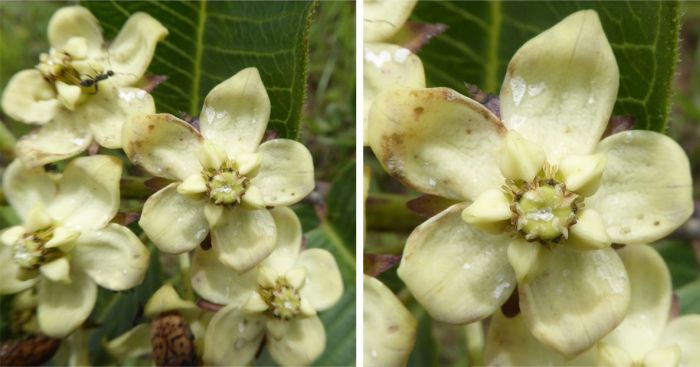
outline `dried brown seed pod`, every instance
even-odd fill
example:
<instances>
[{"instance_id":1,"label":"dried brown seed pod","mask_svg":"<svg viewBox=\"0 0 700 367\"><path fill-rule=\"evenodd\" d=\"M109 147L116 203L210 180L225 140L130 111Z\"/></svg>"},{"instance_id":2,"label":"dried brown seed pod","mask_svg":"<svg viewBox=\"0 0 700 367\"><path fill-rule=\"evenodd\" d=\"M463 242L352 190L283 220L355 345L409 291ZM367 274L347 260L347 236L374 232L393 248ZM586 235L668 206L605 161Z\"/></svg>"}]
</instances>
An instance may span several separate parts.
<instances>
[{"instance_id":1,"label":"dried brown seed pod","mask_svg":"<svg viewBox=\"0 0 700 367\"><path fill-rule=\"evenodd\" d=\"M34 366L41 365L51 359L58 349L61 343L61 339L52 338L40 335L25 339L11 340L7 340L0 343L0 366Z\"/></svg>"},{"instance_id":2,"label":"dried brown seed pod","mask_svg":"<svg viewBox=\"0 0 700 367\"><path fill-rule=\"evenodd\" d=\"M197 366L197 358L194 337L188 325L183 316L176 312L167 312L161 314L151 322L151 340L154 360L157 366Z\"/></svg>"}]
</instances>

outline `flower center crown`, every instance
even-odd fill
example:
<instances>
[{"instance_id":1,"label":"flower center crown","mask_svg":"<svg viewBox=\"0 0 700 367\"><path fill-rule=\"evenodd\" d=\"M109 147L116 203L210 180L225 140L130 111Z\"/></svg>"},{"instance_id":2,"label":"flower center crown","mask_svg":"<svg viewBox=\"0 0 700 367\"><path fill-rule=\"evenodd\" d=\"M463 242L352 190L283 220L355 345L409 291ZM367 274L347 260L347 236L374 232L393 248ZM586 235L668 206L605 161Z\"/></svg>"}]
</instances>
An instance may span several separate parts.
<instances>
[{"instance_id":1,"label":"flower center crown","mask_svg":"<svg viewBox=\"0 0 700 367\"><path fill-rule=\"evenodd\" d=\"M205 181L207 185L208 193L209 197L214 204L229 206L239 204L249 185L249 179L244 175L240 174L235 164L231 160L226 160L218 170L205 170L204 175Z\"/></svg>"},{"instance_id":2,"label":"flower center crown","mask_svg":"<svg viewBox=\"0 0 700 367\"><path fill-rule=\"evenodd\" d=\"M13 246L13 260L21 267L28 270L33 270L37 269L42 265L52 261L61 256L62 252L56 248L48 248L44 245L53 237L54 227L48 227L48 228L25 234L16 241Z\"/></svg>"},{"instance_id":3,"label":"flower center crown","mask_svg":"<svg viewBox=\"0 0 700 367\"><path fill-rule=\"evenodd\" d=\"M568 191L557 173L556 167L546 164L532 182L526 182L519 180L507 180L504 190L511 199L510 207L513 214L511 222L522 236L528 241L538 241L544 244L555 244L568 237L568 228L577 222L577 213L583 206L583 198L574 192Z\"/></svg>"},{"instance_id":4,"label":"flower center crown","mask_svg":"<svg viewBox=\"0 0 700 367\"><path fill-rule=\"evenodd\" d=\"M51 49L49 53L42 53L40 56L40 63L36 66L46 80L52 83L59 81L72 85L78 85L80 82L80 73L72 66L73 57L68 53Z\"/></svg>"},{"instance_id":5,"label":"flower center crown","mask_svg":"<svg viewBox=\"0 0 700 367\"><path fill-rule=\"evenodd\" d=\"M278 277L274 287L268 288L260 287L258 290L262 298L268 306L268 312L274 317L278 319L287 320L294 318L301 313L301 298L297 290L283 277Z\"/></svg>"}]
</instances>

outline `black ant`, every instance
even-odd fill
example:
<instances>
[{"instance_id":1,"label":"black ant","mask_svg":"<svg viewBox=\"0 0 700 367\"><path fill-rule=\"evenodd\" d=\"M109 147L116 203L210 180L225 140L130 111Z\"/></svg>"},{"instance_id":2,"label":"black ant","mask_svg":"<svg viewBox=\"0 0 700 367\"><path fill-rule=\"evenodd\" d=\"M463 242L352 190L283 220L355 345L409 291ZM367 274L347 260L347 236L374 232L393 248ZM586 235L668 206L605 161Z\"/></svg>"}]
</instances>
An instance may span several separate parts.
<instances>
[{"instance_id":1,"label":"black ant","mask_svg":"<svg viewBox=\"0 0 700 367\"><path fill-rule=\"evenodd\" d=\"M98 92L98 82L105 80L115 75L114 71L108 70L104 73L99 73L93 77L89 76L85 79L81 80L79 84L82 87L88 88L94 86L94 92L93 94Z\"/></svg>"}]
</instances>

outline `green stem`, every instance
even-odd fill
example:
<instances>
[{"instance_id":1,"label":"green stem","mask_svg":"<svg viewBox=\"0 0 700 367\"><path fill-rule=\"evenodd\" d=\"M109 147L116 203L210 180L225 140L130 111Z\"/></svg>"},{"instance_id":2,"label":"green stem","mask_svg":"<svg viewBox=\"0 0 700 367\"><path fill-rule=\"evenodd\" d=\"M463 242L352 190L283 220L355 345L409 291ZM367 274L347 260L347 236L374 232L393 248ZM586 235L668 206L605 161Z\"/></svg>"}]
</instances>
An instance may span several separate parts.
<instances>
[{"instance_id":1,"label":"green stem","mask_svg":"<svg viewBox=\"0 0 700 367\"><path fill-rule=\"evenodd\" d=\"M425 219L407 208L406 203L413 198L405 195L389 194L384 193L378 194L373 193L368 196L365 207L367 230L382 231L411 231L417 226L422 223Z\"/></svg>"},{"instance_id":2,"label":"green stem","mask_svg":"<svg viewBox=\"0 0 700 367\"><path fill-rule=\"evenodd\" d=\"M7 160L8 162L13 158L14 154L14 147L16 142L16 138L14 136L5 125L4 123L0 123L0 151L4 157L3 160Z\"/></svg>"},{"instance_id":3,"label":"green stem","mask_svg":"<svg viewBox=\"0 0 700 367\"><path fill-rule=\"evenodd\" d=\"M184 253L179 255L178 255L181 274L181 282L183 289L184 295L184 299L194 301L194 294L191 286L190 279L190 260L189 253Z\"/></svg>"},{"instance_id":4,"label":"green stem","mask_svg":"<svg viewBox=\"0 0 700 367\"><path fill-rule=\"evenodd\" d=\"M484 342L483 329L481 321L476 322L465 325L467 349L469 360L471 366L478 366L483 365L483 354Z\"/></svg>"}]
</instances>

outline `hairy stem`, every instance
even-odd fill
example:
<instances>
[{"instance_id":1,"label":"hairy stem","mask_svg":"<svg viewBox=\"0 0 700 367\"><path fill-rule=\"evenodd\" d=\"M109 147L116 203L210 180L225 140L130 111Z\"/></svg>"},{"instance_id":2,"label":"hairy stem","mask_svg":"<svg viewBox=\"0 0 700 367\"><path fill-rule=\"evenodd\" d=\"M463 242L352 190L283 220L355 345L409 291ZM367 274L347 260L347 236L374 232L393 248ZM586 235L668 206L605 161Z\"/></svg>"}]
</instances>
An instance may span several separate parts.
<instances>
[{"instance_id":1,"label":"hairy stem","mask_svg":"<svg viewBox=\"0 0 700 367\"><path fill-rule=\"evenodd\" d=\"M483 365L483 354L484 342L483 329L481 321L473 322L465 326L467 349L470 365L475 366Z\"/></svg>"},{"instance_id":2,"label":"hairy stem","mask_svg":"<svg viewBox=\"0 0 700 367\"><path fill-rule=\"evenodd\" d=\"M184 299L192 301L194 300L194 295L193 290L191 286L190 279L190 260L189 253L184 253L179 255L178 255L180 271L181 271L181 282L184 294Z\"/></svg>"}]
</instances>

